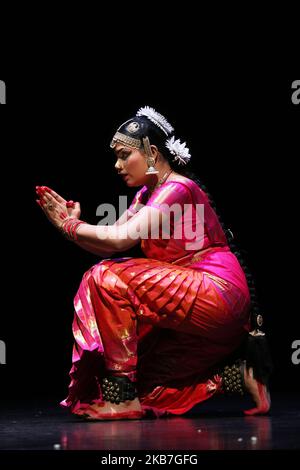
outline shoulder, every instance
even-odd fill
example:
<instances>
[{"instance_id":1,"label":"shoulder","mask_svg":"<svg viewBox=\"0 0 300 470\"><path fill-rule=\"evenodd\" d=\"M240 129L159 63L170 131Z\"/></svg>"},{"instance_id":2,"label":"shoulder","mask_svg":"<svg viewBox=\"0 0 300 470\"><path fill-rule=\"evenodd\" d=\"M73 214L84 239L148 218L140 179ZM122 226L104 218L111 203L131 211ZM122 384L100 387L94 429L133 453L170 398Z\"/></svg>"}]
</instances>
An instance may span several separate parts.
<instances>
[{"instance_id":1,"label":"shoulder","mask_svg":"<svg viewBox=\"0 0 300 470\"><path fill-rule=\"evenodd\" d=\"M176 175L166 182L166 184L171 184L175 188L179 190L184 191L191 193L199 191L203 191L201 189L194 181L187 177L182 175Z\"/></svg>"},{"instance_id":2,"label":"shoulder","mask_svg":"<svg viewBox=\"0 0 300 470\"><path fill-rule=\"evenodd\" d=\"M183 196L188 197L193 200L194 203L202 204L206 204L208 201L207 195L197 183L191 179L185 176L181 175L175 175L177 176L168 181L166 184L170 184L173 185L172 190Z\"/></svg>"}]
</instances>

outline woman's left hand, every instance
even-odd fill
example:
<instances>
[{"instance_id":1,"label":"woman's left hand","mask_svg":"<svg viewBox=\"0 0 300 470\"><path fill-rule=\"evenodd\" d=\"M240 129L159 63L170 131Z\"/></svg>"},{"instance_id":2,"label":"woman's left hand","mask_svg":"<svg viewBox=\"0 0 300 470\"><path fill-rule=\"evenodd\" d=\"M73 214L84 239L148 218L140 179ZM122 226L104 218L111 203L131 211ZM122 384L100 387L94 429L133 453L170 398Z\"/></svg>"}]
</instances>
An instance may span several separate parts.
<instances>
[{"instance_id":1,"label":"woman's left hand","mask_svg":"<svg viewBox=\"0 0 300 470\"><path fill-rule=\"evenodd\" d=\"M49 188L45 186L37 186L36 191L39 198L37 202L44 212L49 221L57 228L59 229L66 218L73 217L80 218L80 207L79 203L75 203L72 201L67 201L55 192Z\"/></svg>"}]
</instances>

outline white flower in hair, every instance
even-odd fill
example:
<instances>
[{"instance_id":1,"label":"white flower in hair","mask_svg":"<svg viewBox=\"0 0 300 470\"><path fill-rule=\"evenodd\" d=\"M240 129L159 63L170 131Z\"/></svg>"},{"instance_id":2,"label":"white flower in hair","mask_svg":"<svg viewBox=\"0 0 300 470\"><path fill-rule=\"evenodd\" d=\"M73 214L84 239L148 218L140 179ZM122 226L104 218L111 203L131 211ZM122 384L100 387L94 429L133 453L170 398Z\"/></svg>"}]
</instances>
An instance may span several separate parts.
<instances>
[{"instance_id":1,"label":"white flower in hair","mask_svg":"<svg viewBox=\"0 0 300 470\"><path fill-rule=\"evenodd\" d=\"M147 106L146 106L139 109L136 115L139 116L145 116L161 129L167 136L174 131L174 129L164 116L157 112L154 108Z\"/></svg>"},{"instance_id":2,"label":"white flower in hair","mask_svg":"<svg viewBox=\"0 0 300 470\"><path fill-rule=\"evenodd\" d=\"M190 159L192 157L191 156L185 142L181 143L179 139L175 140L175 139L174 135L173 137L167 140L166 142L166 146L169 150L171 154L175 156L174 161L178 160L178 164L181 165L186 165Z\"/></svg>"}]
</instances>

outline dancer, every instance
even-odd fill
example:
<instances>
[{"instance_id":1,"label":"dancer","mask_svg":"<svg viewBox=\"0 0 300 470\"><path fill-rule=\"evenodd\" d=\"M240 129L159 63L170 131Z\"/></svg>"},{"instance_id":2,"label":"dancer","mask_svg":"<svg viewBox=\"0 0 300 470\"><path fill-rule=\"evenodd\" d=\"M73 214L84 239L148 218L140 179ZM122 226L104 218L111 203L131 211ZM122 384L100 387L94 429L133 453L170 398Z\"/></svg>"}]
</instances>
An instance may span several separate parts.
<instances>
[{"instance_id":1,"label":"dancer","mask_svg":"<svg viewBox=\"0 0 300 470\"><path fill-rule=\"evenodd\" d=\"M257 351L264 353L260 347L263 334L260 329L262 319L255 300L255 291L249 274L245 273L232 244L232 234L222 226L210 198L197 178L187 172L191 156L186 144L175 137L173 128L164 116L149 107L144 107L132 118L121 125L112 137L111 146L116 158L115 168L129 187L140 187L127 211L112 226L90 225L81 219L80 203L68 202L49 187L37 186L38 203L52 224L78 246L103 258L85 273L74 300L75 315L73 323L74 343L69 396L61 403L75 414L90 419L140 419L150 412L158 416L185 413L198 403L218 393L250 393L256 406L244 412L251 415L267 413L271 405L267 384L270 369L268 360L262 361L255 356ZM144 257L122 257L121 253L140 243ZM244 356L241 348L246 339L249 347Z\"/></svg>"}]
</instances>

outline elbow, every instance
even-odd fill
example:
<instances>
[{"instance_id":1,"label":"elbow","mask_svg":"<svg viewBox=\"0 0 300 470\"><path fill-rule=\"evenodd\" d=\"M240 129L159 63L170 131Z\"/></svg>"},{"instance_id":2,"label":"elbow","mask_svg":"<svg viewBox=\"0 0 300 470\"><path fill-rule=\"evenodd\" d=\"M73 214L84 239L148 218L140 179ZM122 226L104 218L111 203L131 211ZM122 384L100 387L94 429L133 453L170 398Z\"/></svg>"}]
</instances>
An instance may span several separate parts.
<instances>
[{"instance_id":1,"label":"elbow","mask_svg":"<svg viewBox=\"0 0 300 470\"><path fill-rule=\"evenodd\" d=\"M117 253L126 251L131 248L139 242L139 237L132 237L129 232L127 228L125 230L122 226L117 228L114 232L113 236L110 240L110 248L114 251L119 252Z\"/></svg>"},{"instance_id":2,"label":"elbow","mask_svg":"<svg viewBox=\"0 0 300 470\"><path fill-rule=\"evenodd\" d=\"M126 251L125 240L120 239L116 239L114 243L113 250L118 253L123 252L121 251Z\"/></svg>"},{"instance_id":3,"label":"elbow","mask_svg":"<svg viewBox=\"0 0 300 470\"><path fill-rule=\"evenodd\" d=\"M134 240L123 238L125 239L121 239L121 238L115 240L113 249L117 252L122 252L126 251L131 248L138 243L138 240Z\"/></svg>"}]
</instances>

